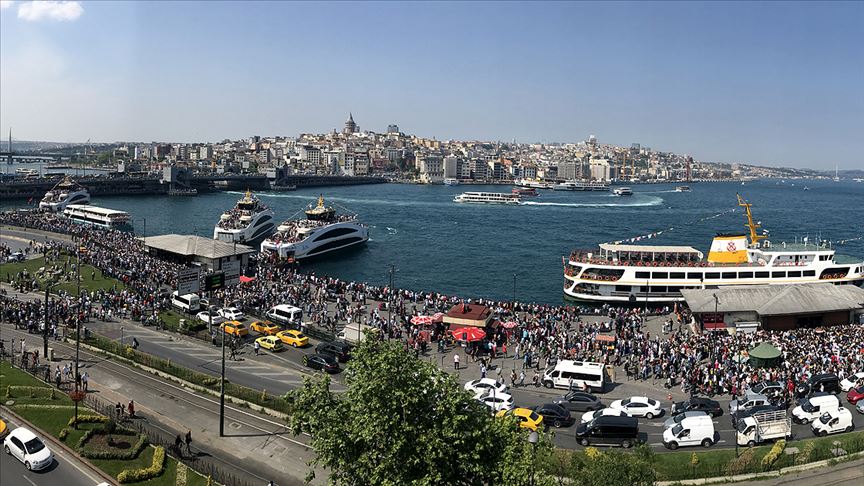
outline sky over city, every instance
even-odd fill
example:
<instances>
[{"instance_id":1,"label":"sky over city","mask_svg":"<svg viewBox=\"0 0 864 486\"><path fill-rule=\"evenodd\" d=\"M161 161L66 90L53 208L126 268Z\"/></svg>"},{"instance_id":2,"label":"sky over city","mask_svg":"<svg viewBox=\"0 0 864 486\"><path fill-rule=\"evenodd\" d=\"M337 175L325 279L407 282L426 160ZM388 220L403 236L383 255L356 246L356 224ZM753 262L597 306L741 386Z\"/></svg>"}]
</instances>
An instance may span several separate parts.
<instances>
[{"instance_id":1,"label":"sky over city","mask_svg":"<svg viewBox=\"0 0 864 486\"><path fill-rule=\"evenodd\" d=\"M576 143L594 134L601 143L640 144L658 150L692 154L699 160L819 168L864 168L858 144L864 131L864 45L861 38L864 2L670 3L385 2L381 3L209 2L38 2L1 0L0 5L0 131L5 141L10 125L17 139L55 141L148 141L203 142L242 137L318 133L340 128L350 111L362 130L385 131L388 124L398 124L403 132L441 139Z\"/></svg>"}]
</instances>

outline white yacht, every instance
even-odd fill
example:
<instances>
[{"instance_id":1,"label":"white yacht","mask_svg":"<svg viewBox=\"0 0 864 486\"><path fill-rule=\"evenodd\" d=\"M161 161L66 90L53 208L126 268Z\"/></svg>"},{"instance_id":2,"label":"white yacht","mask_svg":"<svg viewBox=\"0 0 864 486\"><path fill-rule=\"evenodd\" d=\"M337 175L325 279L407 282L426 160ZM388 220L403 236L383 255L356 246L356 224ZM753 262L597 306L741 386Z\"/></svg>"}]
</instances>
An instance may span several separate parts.
<instances>
[{"instance_id":1,"label":"white yacht","mask_svg":"<svg viewBox=\"0 0 864 486\"><path fill-rule=\"evenodd\" d=\"M760 224L752 222L751 205L739 197L739 205L745 208L751 240L741 234L721 234L714 237L707 259L703 259L703 253L689 246L662 246L602 244L595 250L575 250L566 261L564 272L564 296L575 300L596 302L665 303L683 300L680 289L700 289L734 285L783 285L820 282L861 285L864 281L864 259L835 254L834 249L826 245L805 242L798 244L773 244L757 233Z\"/></svg>"},{"instance_id":2,"label":"white yacht","mask_svg":"<svg viewBox=\"0 0 864 486\"><path fill-rule=\"evenodd\" d=\"M317 256L330 252L365 243L369 238L368 227L358 221L356 214L338 214L334 208L325 205L323 196L320 196L316 207L311 206L305 211L306 219L289 219L279 225L276 233L261 242L261 252L274 254L280 259L291 261Z\"/></svg>"},{"instance_id":3,"label":"white yacht","mask_svg":"<svg viewBox=\"0 0 864 486\"><path fill-rule=\"evenodd\" d=\"M521 197L516 194L477 192L465 192L455 197L453 202L462 203L495 204L519 204L521 201Z\"/></svg>"},{"instance_id":4,"label":"white yacht","mask_svg":"<svg viewBox=\"0 0 864 486\"><path fill-rule=\"evenodd\" d=\"M90 195L86 188L75 182L71 178L67 176L46 193L40 202L39 207L41 209L56 212L62 211L70 204L86 204L90 203Z\"/></svg>"},{"instance_id":5,"label":"white yacht","mask_svg":"<svg viewBox=\"0 0 864 486\"><path fill-rule=\"evenodd\" d=\"M561 191L609 191L609 185L598 181L590 181L586 182L576 181L567 181L554 185L552 190Z\"/></svg>"},{"instance_id":6,"label":"white yacht","mask_svg":"<svg viewBox=\"0 0 864 486\"><path fill-rule=\"evenodd\" d=\"M620 196L632 196L633 192L631 188L627 187L621 187L613 190L613 195Z\"/></svg>"},{"instance_id":7,"label":"white yacht","mask_svg":"<svg viewBox=\"0 0 864 486\"><path fill-rule=\"evenodd\" d=\"M214 229L214 239L227 242L248 243L259 241L273 232L275 225L272 211L248 190L244 197L239 200L234 208L222 214Z\"/></svg>"},{"instance_id":8,"label":"white yacht","mask_svg":"<svg viewBox=\"0 0 864 486\"><path fill-rule=\"evenodd\" d=\"M123 211L115 210L88 205L68 204L62 212L71 221L75 223L99 227L107 229L115 229L123 231L132 231L131 220L130 215Z\"/></svg>"},{"instance_id":9,"label":"white yacht","mask_svg":"<svg viewBox=\"0 0 864 486\"><path fill-rule=\"evenodd\" d=\"M445 178L443 182L445 186L446 185L451 186L459 185L459 183L458 179L454 178Z\"/></svg>"},{"instance_id":10,"label":"white yacht","mask_svg":"<svg viewBox=\"0 0 864 486\"><path fill-rule=\"evenodd\" d=\"M688 186L678 186L675 188L675 192L690 192L692 191L690 187Z\"/></svg>"}]
</instances>

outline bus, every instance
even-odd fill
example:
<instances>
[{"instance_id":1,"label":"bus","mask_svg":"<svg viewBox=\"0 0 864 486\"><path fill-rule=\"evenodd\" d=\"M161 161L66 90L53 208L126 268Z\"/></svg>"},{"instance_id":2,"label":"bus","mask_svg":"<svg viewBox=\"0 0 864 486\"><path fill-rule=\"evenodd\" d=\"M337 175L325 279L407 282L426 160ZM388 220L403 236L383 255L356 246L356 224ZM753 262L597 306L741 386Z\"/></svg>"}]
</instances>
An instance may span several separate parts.
<instances>
[{"instance_id":1,"label":"bus","mask_svg":"<svg viewBox=\"0 0 864 486\"><path fill-rule=\"evenodd\" d=\"M566 389L570 387L572 378L572 385L575 390L580 390L587 386L589 391L603 392L605 388L606 380L605 366L601 363L583 361L561 360L553 368L546 371L543 377L543 383L546 388L562 388Z\"/></svg>"}]
</instances>

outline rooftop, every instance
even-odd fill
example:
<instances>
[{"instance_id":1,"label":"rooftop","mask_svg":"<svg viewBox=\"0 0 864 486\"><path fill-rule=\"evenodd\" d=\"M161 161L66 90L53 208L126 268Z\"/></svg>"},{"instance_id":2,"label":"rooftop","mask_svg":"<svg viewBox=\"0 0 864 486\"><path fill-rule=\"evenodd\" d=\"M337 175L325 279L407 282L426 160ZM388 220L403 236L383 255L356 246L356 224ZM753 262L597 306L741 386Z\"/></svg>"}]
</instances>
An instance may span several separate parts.
<instances>
[{"instance_id":1,"label":"rooftop","mask_svg":"<svg viewBox=\"0 0 864 486\"><path fill-rule=\"evenodd\" d=\"M253 248L244 245L229 243L193 235L168 234L164 235L140 238L146 247L185 256L198 256L213 259L256 252Z\"/></svg>"},{"instance_id":2,"label":"rooftop","mask_svg":"<svg viewBox=\"0 0 864 486\"><path fill-rule=\"evenodd\" d=\"M652 253L689 253L700 254L702 253L690 246L660 246L638 245L620 245L604 243L599 245L600 249L607 251L614 252Z\"/></svg>"},{"instance_id":3,"label":"rooftop","mask_svg":"<svg viewBox=\"0 0 864 486\"><path fill-rule=\"evenodd\" d=\"M778 285L732 286L715 289L682 289L681 292L693 313L715 313L715 305L718 312L755 312L762 316L817 313L858 309L864 308L864 289L851 285L835 285L827 283L816 283L812 284Z\"/></svg>"}]
</instances>

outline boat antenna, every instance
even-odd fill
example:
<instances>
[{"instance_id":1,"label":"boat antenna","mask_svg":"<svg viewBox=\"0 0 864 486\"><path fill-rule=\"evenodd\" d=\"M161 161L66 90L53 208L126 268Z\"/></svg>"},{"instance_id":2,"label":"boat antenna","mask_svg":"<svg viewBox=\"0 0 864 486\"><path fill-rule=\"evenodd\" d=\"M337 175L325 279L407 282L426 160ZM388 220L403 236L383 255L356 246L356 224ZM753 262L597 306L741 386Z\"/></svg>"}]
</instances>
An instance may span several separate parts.
<instances>
[{"instance_id":1,"label":"boat antenna","mask_svg":"<svg viewBox=\"0 0 864 486\"><path fill-rule=\"evenodd\" d=\"M754 223L752 216L751 207L752 204L744 200L740 195L736 193L738 201L738 206L745 208L745 211L747 219L747 223L745 226L749 228L750 233L751 245L756 246L760 240L765 239L767 236L758 234L758 230L761 226L758 222Z\"/></svg>"}]
</instances>

